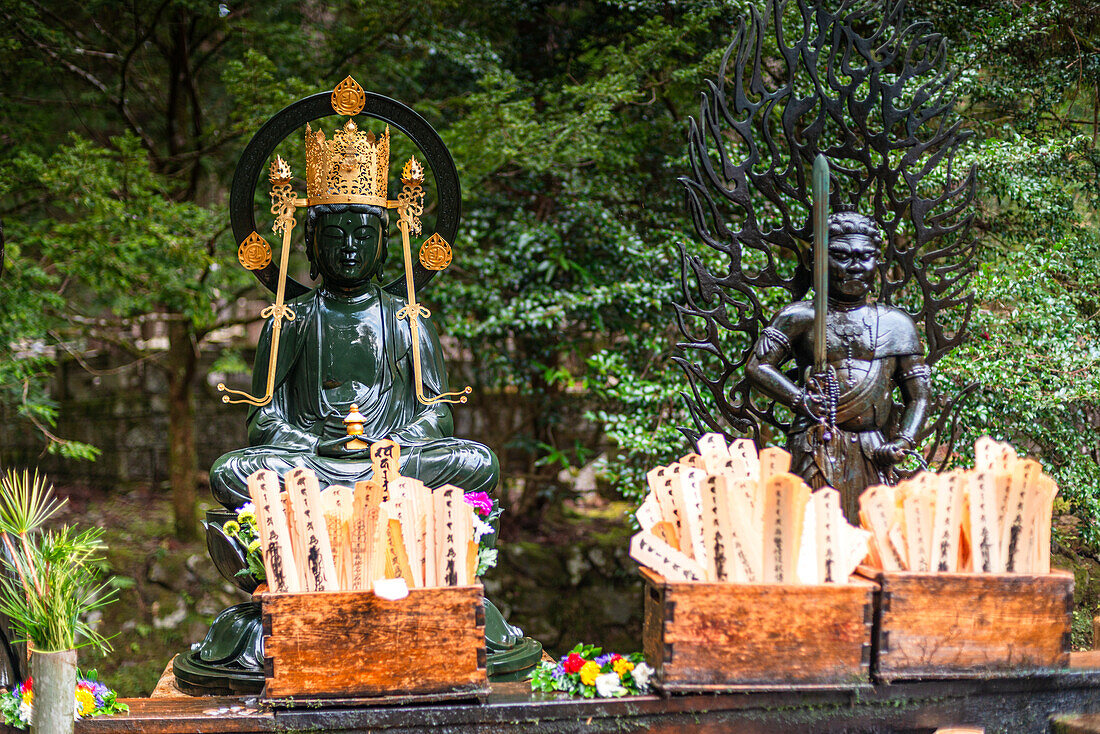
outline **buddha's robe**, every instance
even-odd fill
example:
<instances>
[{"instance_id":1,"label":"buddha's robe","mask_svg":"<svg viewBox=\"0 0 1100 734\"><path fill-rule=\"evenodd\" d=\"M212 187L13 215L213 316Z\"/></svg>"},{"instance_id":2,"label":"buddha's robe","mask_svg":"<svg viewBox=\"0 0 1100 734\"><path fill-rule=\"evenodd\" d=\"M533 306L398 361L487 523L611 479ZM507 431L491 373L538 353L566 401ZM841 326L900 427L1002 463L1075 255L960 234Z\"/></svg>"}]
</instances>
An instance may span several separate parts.
<instances>
[{"instance_id":1,"label":"buddha's robe","mask_svg":"<svg viewBox=\"0 0 1100 734\"><path fill-rule=\"evenodd\" d=\"M493 491L500 475L496 455L482 444L453 437L453 421L448 404L423 405L416 399L411 330L408 320L396 317L407 302L374 286L358 298L334 295L319 288L288 304L296 317L283 323L277 358L273 399L266 405L252 408L248 417L249 448L230 452L217 460L209 473L214 498L230 509L248 501L247 476L260 469L272 469L282 476L295 467L311 468L317 475L322 487L333 484L349 485L373 475L370 458L334 458L317 455L319 443L348 435L343 420L354 402L365 419L363 441L390 439L401 445L400 474L418 478L432 488L451 483L468 491ZM429 321L419 320L421 362L425 395L432 398L449 389L437 333ZM267 321L259 340L251 394L260 395L265 391L271 348L272 320Z\"/></svg>"}]
</instances>

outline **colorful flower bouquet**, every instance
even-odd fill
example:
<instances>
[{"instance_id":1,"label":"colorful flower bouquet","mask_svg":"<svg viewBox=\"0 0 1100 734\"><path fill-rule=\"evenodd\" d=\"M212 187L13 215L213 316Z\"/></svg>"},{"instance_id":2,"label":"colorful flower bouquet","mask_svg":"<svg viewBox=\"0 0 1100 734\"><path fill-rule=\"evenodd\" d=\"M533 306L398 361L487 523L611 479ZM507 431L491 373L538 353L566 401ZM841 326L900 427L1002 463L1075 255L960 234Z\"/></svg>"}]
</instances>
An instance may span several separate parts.
<instances>
[{"instance_id":1,"label":"colorful flower bouquet","mask_svg":"<svg viewBox=\"0 0 1100 734\"><path fill-rule=\"evenodd\" d=\"M548 692L560 691L589 698L602 698L644 694L648 691L653 669L644 662L641 653L633 653L626 656L610 653L603 653L601 648L590 645L578 644L571 652L556 663L544 661L539 663L531 677L532 690Z\"/></svg>"},{"instance_id":2,"label":"colorful flower bouquet","mask_svg":"<svg viewBox=\"0 0 1100 734\"><path fill-rule=\"evenodd\" d=\"M78 720L88 717L123 713L129 710L127 705L119 702L115 692L98 680L96 671L92 670L83 675L79 675L75 691L75 702L74 719ZM5 724L22 729L27 728L30 724L33 711L33 680L29 678L22 683L15 686L11 691L0 694L0 712L3 716Z\"/></svg>"}]
</instances>

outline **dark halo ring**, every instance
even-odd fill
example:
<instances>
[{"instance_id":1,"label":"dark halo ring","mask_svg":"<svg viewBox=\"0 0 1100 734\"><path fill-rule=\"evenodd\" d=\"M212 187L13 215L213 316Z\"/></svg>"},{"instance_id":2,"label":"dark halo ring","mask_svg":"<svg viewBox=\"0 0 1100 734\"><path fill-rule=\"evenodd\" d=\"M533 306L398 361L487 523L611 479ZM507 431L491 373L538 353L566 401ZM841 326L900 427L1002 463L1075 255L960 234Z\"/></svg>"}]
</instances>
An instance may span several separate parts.
<instances>
[{"instance_id":1,"label":"dark halo ring","mask_svg":"<svg viewBox=\"0 0 1100 734\"><path fill-rule=\"evenodd\" d=\"M301 99L278 112L257 131L243 151L236 167L231 187L230 204L231 226L237 245L256 229L254 196L256 185L276 147L287 137L308 122L336 114L332 106L332 91L326 91ZM365 92L365 104L360 114L385 122L408 136L424 156L426 165L433 173L437 190L438 211L435 231L453 246L460 218L461 196L457 171L449 151L438 134L425 119L405 104L371 92ZM276 292L279 276L279 265L273 260L264 268L252 272L270 292ZM415 291L419 291L430 282L436 271L425 269L414 256L413 273ZM406 277L404 273L383 288L388 292L402 297L407 296ZM288 276L286 282L286 299L290 300L311 290Z\"/></svg>"}]
</instances>

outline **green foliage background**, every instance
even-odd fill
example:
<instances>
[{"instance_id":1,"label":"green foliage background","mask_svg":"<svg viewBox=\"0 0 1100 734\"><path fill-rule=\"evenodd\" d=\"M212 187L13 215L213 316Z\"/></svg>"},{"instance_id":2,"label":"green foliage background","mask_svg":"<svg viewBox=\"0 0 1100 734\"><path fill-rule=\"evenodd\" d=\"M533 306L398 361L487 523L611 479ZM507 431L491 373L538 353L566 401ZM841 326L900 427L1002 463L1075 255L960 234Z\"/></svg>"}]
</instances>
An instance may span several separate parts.
<instances>
[{"instance_id":1,"label":"green foliage background","mask_svg":"<svg viewBox=\"0 0 1100 734\"><path fill-rule=\"evenodd\" d=\"M241 319L233 304L261 291L237 265L225 200L235 159L252 131L283 105L354 74L367 88L409 103L436 125L455 157L463 184L463 225L454 263L426 294L442 328L479 356L474 389L518 393L528 417L509 439L510 472L527 480L518 512L533 520L563 499L554 478L561 465L580 465L606 446L603 473L626 497L639 497L644 469L683 453L683 377L668 361L677 338L668 304L679 296L677 244L694 249L677 176L687 171L685 124L748 2L624 0L574 2L419 0L403 3L198 2L193 0L79 3L0 0L0 19L11 32L0 38L0 137L0 209L8 242L0 301L0 341L16 347L0 356L0 397L38 424L49 447L77 458L94 451L54 434L59 415L47 388L55 344L78 352L93 338L160 365L185 386L195 382L185 363L214 329ZM945 392L976 379L983 385L964 413L962 451L984 432L1038 454L1053 472L1089 540L1100 540L1097 386L1098 265L1100 21L1093 5L1083 0L1030 4L991 0L974 3L914 0L905 18L930 21L951 43L952 62L961 68L959 111L976 134L967 153L980 170L976 231L982 243L971 341L941 363L936 382ZM176 324L174 349L150 352L132 334L149 317ZM195 482L193 471L173 475L173 484Z\"/></svg>"}]
</instances>

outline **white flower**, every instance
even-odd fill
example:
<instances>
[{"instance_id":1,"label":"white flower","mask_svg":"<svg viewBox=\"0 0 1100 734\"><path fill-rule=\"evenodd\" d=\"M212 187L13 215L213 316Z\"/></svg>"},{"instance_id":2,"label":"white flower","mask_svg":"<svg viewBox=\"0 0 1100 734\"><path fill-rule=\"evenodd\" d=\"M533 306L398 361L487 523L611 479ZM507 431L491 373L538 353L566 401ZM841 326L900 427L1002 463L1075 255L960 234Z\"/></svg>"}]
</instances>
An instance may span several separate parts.
<instances>
[{"instance_id":1,"label":"white flower","mask_svg":"<svg viewBox=\"0 0 1100 734\"><path fill-rule=\"evenodd\" d=\"M247 502L239 508L236 511L238 515L247 512L255 514L255 505L251 502Z\"/></svg>"},{"instance_id":2,"label":"white flower","mask_svg":"<svg viewBox=\"0 0 1100 734\"><path fill-rule=\"evenodd\" d=\"M25 702L20 703L18 713L21 720L29 725L33 716L33 706Z\"/></svg>"},{"instance_id":3,"label":"white flower","mask_svg":"<svg viewBox=\"0 0 1100 734\"><path fill-rule=\"evenodd\" d=\"M631 672L632 676L639 689L644 692L649 688L649 682L654 670L644 662L640 662Z\"/></svg>"},{"instance_id":4,"label":"white flower","mask_svg":"<svg viewBox=\"0 0 1100 734\"><path fill-rule=\"evenodd\" d=\"M494 531L491 525L482 521L474 515L474 541L479 542L482 537L493 533Z\"/></svg>"},{"instance_id":5,"label":"white flower","mask_svg":"<svg viewBox=\"0 0 1100 734\"><path fill-rule=\"evenodd\" d=\"M624 695L627 691L620 683L619 675L614 672L610 672L596 676L595 685L598 697L611 697Z\"/></svg>"}]
</instances>

